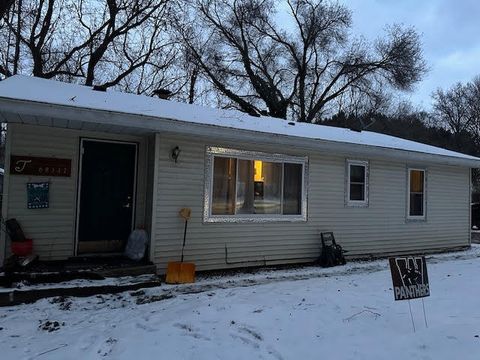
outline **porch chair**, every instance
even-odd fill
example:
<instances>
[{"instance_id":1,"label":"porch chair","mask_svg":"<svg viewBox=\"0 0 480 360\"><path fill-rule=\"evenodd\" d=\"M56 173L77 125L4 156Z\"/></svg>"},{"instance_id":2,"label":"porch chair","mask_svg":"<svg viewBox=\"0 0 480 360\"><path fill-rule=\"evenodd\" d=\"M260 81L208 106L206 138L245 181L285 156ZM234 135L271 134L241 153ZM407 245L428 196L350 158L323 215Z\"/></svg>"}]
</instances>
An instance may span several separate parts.
<instances>
[{"instance_id":1,"label":"porch chair","mask_svg":"<svg viewBox=\"0 0 480 360\"><path fill-rule=\"evenodd\" d=\"M344 256L345 251L343 250L341 246L336 243L335 238L333 232L322 232L321 234L322 250L320 255L319 262L322 267L330 267L338 265L346 265L346 260Z\"/></svg>"}]
</instances>

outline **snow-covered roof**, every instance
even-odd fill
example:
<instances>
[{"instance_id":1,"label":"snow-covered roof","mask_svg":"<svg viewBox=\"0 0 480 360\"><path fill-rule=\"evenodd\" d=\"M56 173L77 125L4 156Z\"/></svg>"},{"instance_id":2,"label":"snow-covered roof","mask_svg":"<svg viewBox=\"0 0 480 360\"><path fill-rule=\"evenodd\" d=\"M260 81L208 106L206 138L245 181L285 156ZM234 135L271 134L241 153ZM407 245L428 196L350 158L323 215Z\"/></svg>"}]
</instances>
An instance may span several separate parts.
<instances>
[{"instance_id":1,"label":"snow-covered roof","mask_svg":"<svg viewBox=\"0 0 480 360\"><path fill-rule=\"evenodd\" d=\"M480 161L479 158L416 142L388 135L367 131L358 132L343 128L303 123L293 123L288 121L270 117L255 117L238 111L217 109L139 95L125 93L108 90L107 92L95 91L90 87L32 77L17 75L0 82L0 98L96 110L144 116L148 117L151 121L174 120L192 124L213 126L300 138L350 144L356 144L382 148L407 151L467 160Z\"/></svg>"}]
</instances>

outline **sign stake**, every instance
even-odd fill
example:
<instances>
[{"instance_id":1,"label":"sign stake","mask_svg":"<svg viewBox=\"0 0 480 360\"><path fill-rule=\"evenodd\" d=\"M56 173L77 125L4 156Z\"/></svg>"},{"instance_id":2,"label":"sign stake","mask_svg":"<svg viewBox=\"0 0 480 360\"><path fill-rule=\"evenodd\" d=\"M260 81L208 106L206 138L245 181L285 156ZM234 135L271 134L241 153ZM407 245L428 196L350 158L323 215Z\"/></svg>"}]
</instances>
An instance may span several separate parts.
<instances>
[{"instance_id":1,"label":"sign stake","mask_svg":"<svg viewBox=\"0 0 480 360\"><path fill-rule=\"evenodd\" d=\"M422 303L424 318L426 328L428 328L428 326L426 314L424 302L424 300L422 297Z\"/></svg>"},{"instance_id":2,"label":"sign stake","mask_svg":"<svg viewBox=\"0 0 480 360\"><path fill-rule=\"evenodd\" d=\"M408 302L411 318L412 323L414 334L416 331L414 321L413 315L412 313L410 300L408 300Z\"/></svg>"}]
</instances>

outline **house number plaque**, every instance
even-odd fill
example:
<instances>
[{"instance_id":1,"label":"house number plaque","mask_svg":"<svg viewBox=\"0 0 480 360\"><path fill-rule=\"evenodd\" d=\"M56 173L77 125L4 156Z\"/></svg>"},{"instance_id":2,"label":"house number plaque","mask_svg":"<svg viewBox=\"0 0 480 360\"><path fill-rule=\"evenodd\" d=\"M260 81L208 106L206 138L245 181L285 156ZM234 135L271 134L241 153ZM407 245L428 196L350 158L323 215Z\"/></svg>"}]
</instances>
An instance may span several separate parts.
<instances>
[{"instance_id":1,"label":"house number plaque","mask_svg":"<svg viewBox=\"0 0 480 360\"><path fill-rule=\"evenodd\" d=\"M11 155L10 162L10 174L17 175L49 176L70 177L71 175L71 159L48 158L40 157Z\"/></svg>"}]
</instances>

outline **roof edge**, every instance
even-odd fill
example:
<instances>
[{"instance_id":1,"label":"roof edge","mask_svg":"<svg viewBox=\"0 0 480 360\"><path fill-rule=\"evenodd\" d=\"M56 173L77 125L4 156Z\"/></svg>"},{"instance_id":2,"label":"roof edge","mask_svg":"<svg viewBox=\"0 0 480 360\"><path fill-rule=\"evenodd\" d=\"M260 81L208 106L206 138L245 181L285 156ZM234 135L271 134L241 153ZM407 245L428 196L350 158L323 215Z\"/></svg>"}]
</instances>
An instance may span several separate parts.
<instances>
[{"instance_id":1,"label":"roof edge","mask_svg":"<svg viewBox=\"0 0 480 360\"><path fill-rule=\"evenodd\" d=\"M249 142L261 142L276 145L282 144L306 149L326 151L333 151L346 155L364 155L372 156L378 159L383 158L402 160L413 162L426 162L475 168L480 168L480 158L473 157L467 158L385 147L320 139L312 139L291 135L278 134L234 128L208 124L193 123L186 121L168 118L121 112L47 103L35 101L14 99L6 97L0 97L0 103L3 111L13 113L35 116L41 115L56 118L60 118L89 123L100 123L110 125L115 125L130 128L144 129L153 133L158 132L165 132L183 135L195 135L207 137L217 137ZM130 122L126 117L135 118L135 123ZM59 116L58 109L62 109L62 116ZM162 122L154 121L162 118Z\"/></svg>"}]
</instances>

